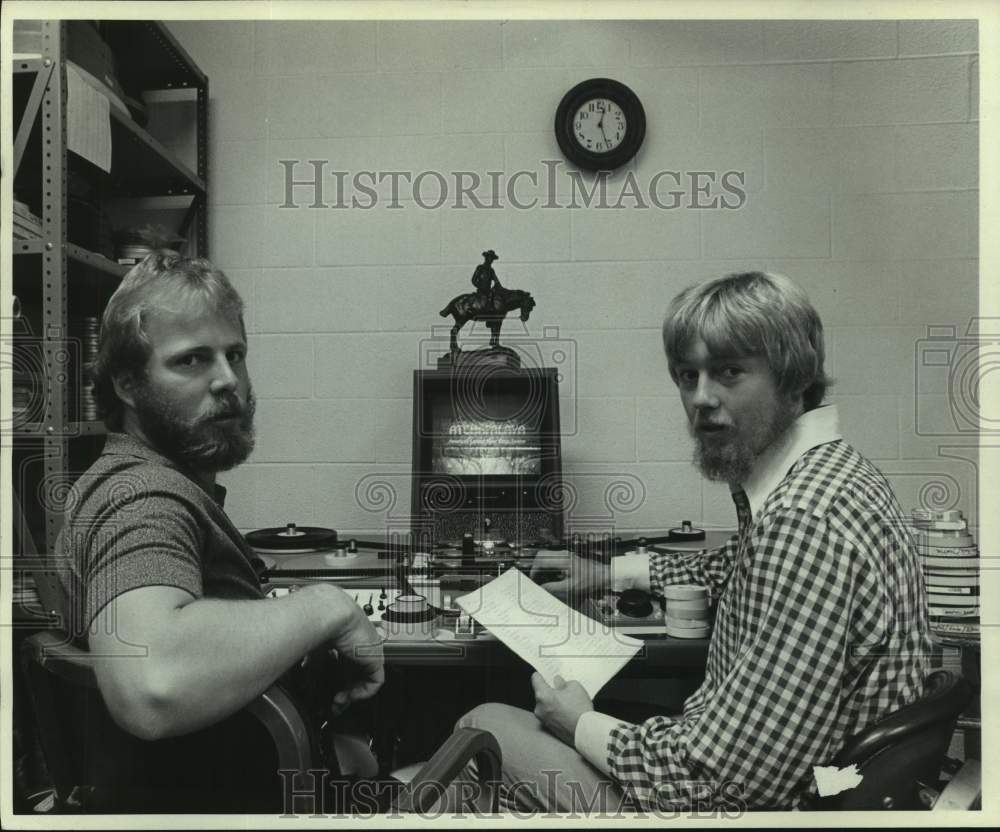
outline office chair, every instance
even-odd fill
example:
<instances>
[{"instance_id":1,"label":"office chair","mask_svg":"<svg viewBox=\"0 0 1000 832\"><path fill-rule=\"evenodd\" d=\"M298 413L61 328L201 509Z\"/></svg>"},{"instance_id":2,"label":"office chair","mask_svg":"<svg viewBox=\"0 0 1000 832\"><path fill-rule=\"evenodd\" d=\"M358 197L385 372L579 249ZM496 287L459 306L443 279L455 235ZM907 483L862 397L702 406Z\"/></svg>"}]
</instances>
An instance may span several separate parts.
<instances>
[{"instance_id":1,"label":"office chair","mask_svg":"<svg viewBox=\"0 0 1000 832\"><path fill-rule=\"evenodd\" d=\"M921 698L900 708L848 739L844 747L829 764L841 768L855 764L863 778L857 786L829 797L817 797L808 808L812 810L909 810L930 808L938 797L939 777L948 747L959 716L969 703L973 691L966 680L948 671L938 669L927 678Z\"/></svg>"},{"instance_id":2,"label":"office chair","mask_svg":"<svg viewBox=\"0 0 1000 832\"><path fill-rule=\"evenodd\" d=\"M318 780L323 788L329 756L320 754L319 737L294 698L277 683L235 715L230 727L242 735L248 732L270 741L270 748L261 747L273 780L277 769L287 772L280 781L283 794L256 795L267 804L240 803L224 808L198 805L194 811L288 811L298 814L343 814L378 811L429 812L441 795L441 788L449 785L473 759L493 813L498 811L501 752L495 738L486 731L466 729L454 733L408 783L393 780L381 784L373 803L371 794L363 806L334 802L334 806L321 807L317 792L310 792ZM96 795L90 780L87 746L99 743L104 749L121 743L122 748L138 741L114 723L98 692L93 656L69 643L62 632L49 630L27 637L22 646L22 663L41 748L54 788L54 806L61 811L145 811L141 792L126 809L108 808ZM228 735L209 735L200 747L209 756L221 736L233 736L232 730ZM190 807L158 806L152 811L191 811ZM199 783L199 793L212 794L215 783ZM340 771L328 772L337 779ZM281 797L291 798L283 806Z\"/></svg>"}]
</instances>

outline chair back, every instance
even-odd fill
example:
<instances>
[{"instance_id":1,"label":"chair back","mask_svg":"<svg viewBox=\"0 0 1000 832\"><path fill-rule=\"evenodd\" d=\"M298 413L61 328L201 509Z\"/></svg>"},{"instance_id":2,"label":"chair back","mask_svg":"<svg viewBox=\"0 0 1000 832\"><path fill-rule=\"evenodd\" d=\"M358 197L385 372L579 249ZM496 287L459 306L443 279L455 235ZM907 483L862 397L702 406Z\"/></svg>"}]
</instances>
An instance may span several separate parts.
<instances>
[{"instance_id":1,"label":"chair back","mask_svg":"<svg viewBox=\"0 0 1000 832\"><path fill-rule=\"evenodd\" d=\"M341 779L334 749L324 747L297 699L277 683L227 721L189 736L147 743L127 733L112 720L98 690L94 656L70 643L61 631L42 631L23 640L22 661L42 751L55 788L57 808L73 811L113 811L180 812L184 811L279 812L307 816L322 810L328 798L327 812L352 811L351 795L341 796L326 791L325 783ZM497 813L502 755L496 739L485 730L463 729L454 733L406 786L398 781L375 796L380 811L429 811L440 795L440 786L450 784L474 760L492 812ZM169 755L211 773L191 783L167 783L169 798L153 789L118 795L100 787L100 761L110 753L134 754L136 746L147 749L155 744L167 749ZM232 766L235 784L244 788L240 794L219 788L227 773L213 764L220 745L241 739L248 732L256 744ZM260 783L262 774L270 777L263 788L247 795L246 783ZM360 811L372 812L371 801L367 799ZM266 751L259 740L265 735L270 741ZM160 778L170 773L161 768L156 770ZM286 772L283 778L275 776L279 769Z\"/></svg>"},{"instance_id":2,"label":"chair back","mask_svg":"<svg viewBox=\"0 0 1000 832\"><path fill-rule=\"evenodd\" d=\"M65 633L49 630L30 635L22 644L22 663L42 753L52 779L58 806L87 811L118 810L122 800L130 811L146 801L163 799L154 792L161 786L171 791L171 811L184 811L187 807L176 804L176 796L185 794L197 800L197 810L249 810L247 805L230 805L214 781L180 785L174 781L149 783L150 793L139 787L134 795L106 794L100 787L103 761L118 752L126 759L162 751L167 759L217 755L228 750L218 744L247 741L257 752L247 756L259 761L258 770L275 778L278 769L304 772L314 768L319 758L317 740L294 699L277 683L239 712L218 726L186 736L151 743L134 738L112 721L97 687L94 656L70 643ZM258 800L281 812L282 784L276 780L272 795L255 795ZM222 801L218 807L202 803L215 797ZM224 773L214 769L212 780ZM212 769L210 761L201 768ZM233 783L240 775L234 772Z\"/></svg>"},{"instance_id":3,"label":"chair back","mask_svg":"<svg viewBox=\"0 0 1000 832\"><path fill-rule=\"evenodd\" d=\"M946 670L937 670L926 679L922 697L900 708L848 739L843 748L830 764L840 768L856 765L862 777L860 784L836 795L817 799L811 808L822 810L869 810L886 809L907 810L928 808L921 802L919 794L922 787L936 788L943 762L959 716L967 706L971 697L971 688L966 680Z\"/></svg>"}]
</instances>

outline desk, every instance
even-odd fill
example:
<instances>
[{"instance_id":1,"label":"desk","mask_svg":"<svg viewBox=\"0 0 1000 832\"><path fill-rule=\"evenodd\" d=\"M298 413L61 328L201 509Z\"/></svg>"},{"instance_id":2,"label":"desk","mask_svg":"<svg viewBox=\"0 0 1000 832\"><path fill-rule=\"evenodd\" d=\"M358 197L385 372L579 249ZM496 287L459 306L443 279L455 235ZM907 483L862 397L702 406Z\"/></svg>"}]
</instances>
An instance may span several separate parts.
<instances>
[{"instance_id":1,"label":"desk","mask_svg":"<svg viewBox=\"0 0 1000 832\"><path fill-rule=\"evenodd\" d=\"M392 562L373 552L360 553L349 557L339 557L331 553L316 552L279 555L272 553L261 556L267 566L266 578L277 588L324 580L333 583L356 595L397 587ZM509 651L493 639L477 639L473 641L440 642L388 641L385 645L386 662L398 665L439 665L464 664L470 666L483 666L501 661ZM674 667L704 667L708 643L706 639L693 640L675 639L663 634L655 637L641 636L647 643L644 655L637 657L630 665L640 661L647 669L659 672ZM654 550L681 552L717 548L729 540L733 533L729 530L709 530L705 540L657 545ZM530 567L530 559L517 560L517 567L527 572ZM438 600L428 596L429 603L440 604ZM471 590L453 590L452 595ZM487 567L482 567L483 575L487 574ZM632 635L627 627L621 631Z\"/></svg>"},{"instance_id":2,"label":"desk","mask_svg":"<svg viewBox=\"0 0 1000 832\"><path fill-rule=\"evenodd\" d=\"M380 765L385 770L426 758L449 736L456 720L474 706L492 700L531 710L535 704L530 679L532 668L494 637L481 635L473 639L389 639L383 643L387 681L370 707L370 724ZM644 646L599 693L595 704L601 710L631 721L640 721L651 712L667 714L679 712L686 698L702 683L709 643L707 639L676 639L661 633L650 635L619 628L620 632L641 638ZM278 587L324 580L339 585L362 602L371 589L377 596L381 588L396 589L390 564L371 555L355 557L352 562L312 554L281 557L269 570L269 577ZM717 545L730 536L715 532L709 545ZM366 573L344 579L351 567ZM332 567L340 574L323 574ZM682 548L704 548L705 543Z\"/></svg>"},{"instance_id":3,"label":"desk","mask_svg":"<svg viewBox=\"0 0 1000 832\"><path fill-rule=\"evenodd\" d=\"M501 665L505 663L522 664L524 663L496 638L479 636L475 639L452 641L429 640L423 641L391 640L384 642L383 647L386 663L393 666L483 667ZM664 635L638 635L644 643L642 650L619 672L630 677L648 673L659 676L673 669L704 669L709 643L708 639L677 639ZM620 628L620 632L628 634L628 628Z\"/></svg>"},{"instance_id":4,"label":"desk","mask_svg":"<svg viewBox=\"0 0 1000 832\"><path fill-rule=\"evenodd\" d=\"M274 586L286 588L291 585L319 581L333 582L353 594L377 593L383 586L394 590L396 582L388 562L370 554L351 559L329 560L319 553L294 555L270 559L268 575ZM522 662L501 643L491 636L480 636L474 639L447 641L435 639L420 641L395 639L386 641L383 646L386 663L393 666L454 667L488 667ZM708 646L708 639L675 639L664 634L650 635L637 633L624 626L620 632L642 638L645 648L620 671L626 676L639 677L646 673L659 677L675 669L687 670L704 668ZM677 551L699 549L706 545L717 546L729 538L729 532L709 532L710 539L699 543L677 544ZM357 570L356 577L344 577L353 569Z\"/></svg>"},{"instance_id":5,"label":"desk","mask_svg":"<svg viewBox=\"0 0 1000 832\"><path fill-rule=\"evenodd\" d=\"M482 634L474 638L449 640L430 638L425 640L389 639L382 644L386 663L394 666L481 667L520 661L510 650L493 636ZM678 639L662 634L649 635L648 628L631 628L619 627L618 632L640 638L645 646L620 672L631 675L638 670L660 674L674 668L705 668L709 639ZM348 581L336 578L310 577L281 578L279 573L271 572L275 582L269 586L285 592L289 584L326 580L340 586L350 593L376 593L383 587L395 589L395 580L390 574L380 578L362 577ZM378 617L377 613L372 616L373 624ZM306 572L297 562L297 568Z\"/></svg>"}]
</instances>

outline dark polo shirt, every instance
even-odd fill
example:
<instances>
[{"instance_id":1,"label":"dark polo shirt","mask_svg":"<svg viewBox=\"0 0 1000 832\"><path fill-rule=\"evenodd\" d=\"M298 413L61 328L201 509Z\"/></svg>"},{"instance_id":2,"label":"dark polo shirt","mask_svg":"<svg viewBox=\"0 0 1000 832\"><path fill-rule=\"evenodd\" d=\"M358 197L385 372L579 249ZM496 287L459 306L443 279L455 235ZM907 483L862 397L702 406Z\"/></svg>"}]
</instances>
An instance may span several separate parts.
<instances>
[{"instance_id":1,"label":"dark polo shirt","mask_svg":"<svg viewBox=\"0 0 1000 832\"><path fill-rule=\"evenodd\" d=\"M251 599L262 597L252 560L254 555L223 510L225 490L219 485L211 495L193 476L151 448L127 434L110 433L100 458L76 481L70 497L65 524L56 544L56 553L65 567L59 572L72 603L67 611L67 627L75 638L86 644L85 634L97 613L114 598L134 588L149 586L175 586L199 598Z\"/></svg>"},{"instance_id":2,"label":"dark polo shirt","mask_svg":"<svg viewBox=\"0 0 1000 832\"><path fill-rule=\"evenodd\" d=\"M86 634L98 612L120 594L145 586L175 586L199 597L252 600L263 598L252 562L253 554L222 508L225 490L217 486L213 495L176 464L129 435L111 433L99 459L77 481L71 493L64 527L56 546L65 568L58 570L68 597L65 621L77 643L86 647ZM62 709L75 740L71 753L81 761L85 784L94 787L91 810L106 812L239 812L279 810L281 793L273 747L259 723L242 711L208 728L188 735L150 742L138 739L113 723L97 691L66 690Z\"/></svg>"}]
</instances>

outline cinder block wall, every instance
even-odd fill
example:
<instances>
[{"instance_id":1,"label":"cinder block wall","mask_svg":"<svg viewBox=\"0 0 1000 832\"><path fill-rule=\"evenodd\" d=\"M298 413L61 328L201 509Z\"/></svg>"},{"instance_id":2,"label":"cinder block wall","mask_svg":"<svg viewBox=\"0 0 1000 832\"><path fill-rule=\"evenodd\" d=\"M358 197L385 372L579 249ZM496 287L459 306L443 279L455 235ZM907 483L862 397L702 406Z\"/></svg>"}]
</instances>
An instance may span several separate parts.
<instances>
[{"instance_id":1,"label":"cinder block wall","mask_svg":"<svg viewBox=\"0 0 1000 832\"><path fill-rule=\"evenodd\" d=\"M927 325L952 326L961 337L977 311L977 33L974 21L564 22L177 22L169 26L211 77L211 257L233 277L247 300L251 368L259 401L259 445L252 462L225 477L236 525L246 529L293 521L367 533L403 526L409 503L411 373L447 299L464 290L485 247L501 254L495 269L504 285L529 289L539 302L524 333L514 321L504 328L520 336L571 340L576 358L563 391L565 466L579 492L576 513L607 515L606 486L621 478L638 489L613 510L620 529L664 529L685 518L716 528L736 525L726 487L704 482L692 466L683 413L662 357L658 324L673 293L699 279L753 267L783 271L806 287L824 319L844 434L890 476L905 509L918 505L975 509L975 450L942 456L941 444L973 441L952 426L948 369L921 367ZM599 75L626 82L645 103L647 142L628 168L642 184L660 170L744 171L748 202L740 209L424 210L405 200L400 209L283 209L283 159L327 159L327 170L542 171L541 161L561 159L551 128L560 97L576 82ZM299 188L296 197L307 207L312 191Z\"/></svg>"}]
</instances>

